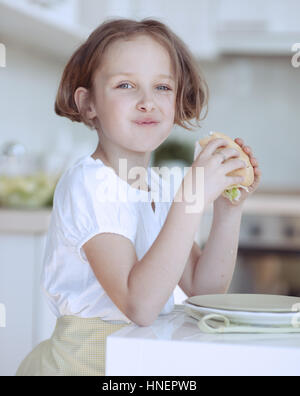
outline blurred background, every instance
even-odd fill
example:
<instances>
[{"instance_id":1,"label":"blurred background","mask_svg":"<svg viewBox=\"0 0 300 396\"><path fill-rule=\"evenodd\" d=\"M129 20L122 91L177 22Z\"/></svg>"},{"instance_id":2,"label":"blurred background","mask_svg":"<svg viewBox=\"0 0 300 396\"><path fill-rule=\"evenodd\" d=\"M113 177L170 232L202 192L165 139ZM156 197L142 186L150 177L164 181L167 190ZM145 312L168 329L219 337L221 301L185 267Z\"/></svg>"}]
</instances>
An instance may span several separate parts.
<instances>
[{"instance_id":1,"label":"blurred background","mask_svg":"<svg viewBox=\"0 0 300 396\"><path fill-rule=\"evenodd\" d=\"M70 56L95 28L107 18L120 17L139 20L146 17L154 17L167 24L183 39L195 56L207 80L210 91L209 111L200 128L190 131L175 126L171 134L161 147L154 152L151 159L151 166L174 165L189 166L193 160L195 142L210 131L221 131L234 138L241 137L252 149L262 172L260 188L246 202L241 227L237 265L230 292L300 295L300 154L300 114L299 110L300 66L300 1L294 0L150 0L0 0L0 240L0 302L6 307L6 326L0 324L0 343L6 360L0 359L0 374L12 374L21 360L37 343L51 335L55 320L44 301L39 288L39 281L55 186L62 172L81 156L93 152L97 144L97 133L82 125L57 116L54 111L54 102L62 72ZM205 244L211 227L212 211L208 209L196 238L202 248ZM182 302L186 297L178 286L175 291L176 303Z\"/></svg>"}]
</instances>

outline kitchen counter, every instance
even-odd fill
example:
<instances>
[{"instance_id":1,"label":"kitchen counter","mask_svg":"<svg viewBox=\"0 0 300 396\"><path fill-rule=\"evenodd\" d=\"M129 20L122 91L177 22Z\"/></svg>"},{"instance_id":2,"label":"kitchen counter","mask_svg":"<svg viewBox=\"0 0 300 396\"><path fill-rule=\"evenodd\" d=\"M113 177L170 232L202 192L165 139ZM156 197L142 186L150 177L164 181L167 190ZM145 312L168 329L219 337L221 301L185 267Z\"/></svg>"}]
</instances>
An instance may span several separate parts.
<instances>
[{"instance_id":1,"label":"kitchen counter","mask_svg":"<svg viewBox=\"0 0 300 396\"><path fill-rule=\"evenodd\" d=\"M44 208L33 210L12 209L4 208L0 208L0 233L17 233L42 234L47 232L50 222L52 208Z\"/></svg>"},{"instance_id":2,"label":"kitchen counter","mask_svg":"<svg viewBox=\"0 0 300 396\"><path fill-rule=\"evenodd\" d=\"M280 376L300 376L300 334L210 334L202 333L197 325L197 321L185 313L183 305L175 305L174 311L167 315L160 315L152 326L142 327L132 324L107 337L106 362L106 375L111 376L177 376L181 375L200 376L204 375L215 376L255 375Z\"/></svg>"},{"instance_id":3,"label":"kitchen counter","mask_svg":"<svg viewBox=\"0 0 300 396\"><path fill-rule=\"evenodd\" d=\"M300 216L300 193L296 194L270 193L256 192L245 201L244 206L243 213L248 214L255 214L283 216Z\"/></svg>"}]
</instances>

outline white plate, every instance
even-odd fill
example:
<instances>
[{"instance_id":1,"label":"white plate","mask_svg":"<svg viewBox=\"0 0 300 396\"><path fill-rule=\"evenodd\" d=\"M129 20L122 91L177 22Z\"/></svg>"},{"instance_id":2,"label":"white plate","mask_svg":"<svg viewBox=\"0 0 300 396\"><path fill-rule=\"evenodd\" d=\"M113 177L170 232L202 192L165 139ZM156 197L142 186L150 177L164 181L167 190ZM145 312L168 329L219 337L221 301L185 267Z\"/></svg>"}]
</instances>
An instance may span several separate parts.
<instances>
[{"instance_id":1,"label":"white plate","mask_svg":"<svg viewBox=\"0 0 300 396\"><path fill-rule=\"evenodd\" d=\"M213 313L215 313L226 316L232 323L236 323L258 325L290 325L294 322L300 323L300 298L296 297L275 295L243 294L220 294L214 295L193 296L185 300L183 304L195 311L203 315Z\"/></svg>"},{"instance_id":2,"label":"white plate","mask_svg":"<svg viewBox=\"0 0 300 396\"><path fill-rule=\"evenodd\" d=\"M281 295L257 294L216 294L214 295L203 295L190 297L186 301L194 305L208 308L230 310L253 312L266 312L275 313L282 312L291 313L300 310L300 297L285 296ZM296 304L299 304L297 309L295 309Z\"/></svg>"}]
</instances>

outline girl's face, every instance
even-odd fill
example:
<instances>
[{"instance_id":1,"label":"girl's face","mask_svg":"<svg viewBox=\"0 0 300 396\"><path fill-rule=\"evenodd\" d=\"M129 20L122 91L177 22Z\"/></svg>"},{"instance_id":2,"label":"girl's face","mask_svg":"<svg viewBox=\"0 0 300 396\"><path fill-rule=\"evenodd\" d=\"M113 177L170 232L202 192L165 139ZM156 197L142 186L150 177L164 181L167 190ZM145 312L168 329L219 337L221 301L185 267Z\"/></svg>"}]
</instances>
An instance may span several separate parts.
<instances>
[{"instance_id":1,"label":"girl's face","mask_svg":"<svg viewBox=\"0 0 300 396\"><path fill-rule=\"evenodd\" d=\"M176 95L175 88L175 82L169 55L166 49L150 37L143 35L129 41L120 40L112 44L105 54L102 66L94 75L94 83L95 101L91 107L90 118L98 117L101 132L110 140L126 149L139 152L153 151L168 137L174 124ZM146 117L154 118L159 124L144 126L138 125L135 121Z\"/></svg>"}]
</instances>

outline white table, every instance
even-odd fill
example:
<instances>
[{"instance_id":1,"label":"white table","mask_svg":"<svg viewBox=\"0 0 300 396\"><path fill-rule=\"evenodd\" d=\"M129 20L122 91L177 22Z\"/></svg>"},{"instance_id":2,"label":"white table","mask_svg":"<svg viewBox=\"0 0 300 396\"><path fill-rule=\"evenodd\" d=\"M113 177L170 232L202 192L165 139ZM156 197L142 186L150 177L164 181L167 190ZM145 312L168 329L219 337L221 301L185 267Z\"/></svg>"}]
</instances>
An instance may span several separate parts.
<instances>
[{"instance_id":1,"label":"white table","mask_svg":"<svg viewBox=\"0 0 300 396\"><path fill-rule=\"evenodd\" d=\"M197 321L185 313L183 305L175 305L174 311L167 315L160 315L153 325L146 327L140 327L134 324L127 326L107 337L106 376L176 376L180 375L201 376L208 375L213 376L248 375L287 376L285 375L300 376L300 334L206 334L201 332L197 325Z\"/></svg>"}]
</instances>

